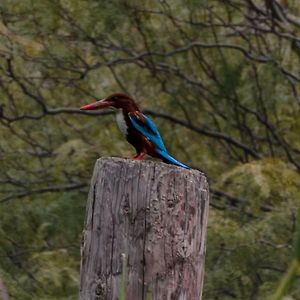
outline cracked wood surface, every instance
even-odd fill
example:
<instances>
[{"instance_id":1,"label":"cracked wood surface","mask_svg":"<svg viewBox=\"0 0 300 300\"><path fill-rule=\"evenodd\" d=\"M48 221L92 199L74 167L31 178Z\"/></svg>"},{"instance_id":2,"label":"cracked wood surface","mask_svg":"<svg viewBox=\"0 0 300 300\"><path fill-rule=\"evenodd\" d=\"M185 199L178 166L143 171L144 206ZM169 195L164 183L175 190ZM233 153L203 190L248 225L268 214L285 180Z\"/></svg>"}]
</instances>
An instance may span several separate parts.
<instances>
[{"instance_id":1,"label":"cracked wood surface","mask_svg":"<svg viewBox=\"0 0 300 300\"><path fill-rule=\"evenodd\" d=\"M201 299L204 271L209 194L207 181L204 174L196 170L189 170L155 161L136 161L118 158L101 158L96 163L89 193L84 231L83 233L80 286L80 300L87 300L92 299L115 300L119 299L134 300L186 300Z\"/></svg>"}]
</instances>

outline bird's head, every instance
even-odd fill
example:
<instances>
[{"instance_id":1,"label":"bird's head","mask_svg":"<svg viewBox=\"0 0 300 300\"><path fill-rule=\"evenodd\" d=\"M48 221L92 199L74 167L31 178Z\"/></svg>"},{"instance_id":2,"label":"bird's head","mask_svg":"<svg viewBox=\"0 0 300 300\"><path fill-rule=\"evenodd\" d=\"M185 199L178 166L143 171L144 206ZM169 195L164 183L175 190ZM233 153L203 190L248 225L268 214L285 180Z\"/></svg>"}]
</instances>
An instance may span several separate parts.
<instances>
[{"instance_id":1,"label":"bird's head","mask_svg":"<svg viewBox=\"0 0 300 300\"><path fill-rule=\"evenodd\" d=\"M140 110L138 108L138 107L134 101L131 97L125 94L121 93L115 93L103 99L81 107L80 110L95 110L110 107L110 108L123 109L130 111Z\"/></svg>"}]
</instances>

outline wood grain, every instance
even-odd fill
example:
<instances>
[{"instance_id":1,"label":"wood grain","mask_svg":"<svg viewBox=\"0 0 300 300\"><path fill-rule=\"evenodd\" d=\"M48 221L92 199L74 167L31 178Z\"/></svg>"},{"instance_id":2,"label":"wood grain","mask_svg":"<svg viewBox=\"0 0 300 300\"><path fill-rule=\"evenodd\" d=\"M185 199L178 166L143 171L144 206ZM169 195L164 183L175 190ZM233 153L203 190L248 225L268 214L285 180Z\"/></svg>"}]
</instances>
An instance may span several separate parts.
<instances>
[{"instance_id":1,"label":"wood grain","mask_svg":"<svg viewBox=\"0 0 300 300\"><path fill-rule=\"evenodd\" d=\"M189 170L155 161L138 161L116 158L101 158L96 163L89 193L83 237L82 248L80 294L80 300L96 299L159 300L185 300L201 299L202 287L203 282L209 197L207 180L203 173L196 170Z\"/></svg>"}]
</instances>

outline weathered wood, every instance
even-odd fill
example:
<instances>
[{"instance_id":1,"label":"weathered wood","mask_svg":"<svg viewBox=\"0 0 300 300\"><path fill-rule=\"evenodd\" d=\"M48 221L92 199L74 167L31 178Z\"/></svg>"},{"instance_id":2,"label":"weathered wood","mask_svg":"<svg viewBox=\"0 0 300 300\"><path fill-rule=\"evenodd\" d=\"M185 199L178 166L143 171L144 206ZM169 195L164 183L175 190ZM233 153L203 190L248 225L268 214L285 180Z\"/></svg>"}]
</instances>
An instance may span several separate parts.
<instances>
[{"instance_id":1,"label":"weathered wood","mask_svg":"<svg viewBox=\"0 0 300 300\"><path fill-rule=\"evenodd\" d=\"M8 290L7 289L2 279L0 277L0 299L3 300L8 300L10 299Z\"/></svg>"},{"instance_id":2,"label":"weathered wood","mask_svg":"<svg viewBox=\"0 0 300 300\"><path fill-rule=\"evenodd\" d=\"M151 300L188 300L201 299L204 270L204 265L206 242L206 230L208 214L208 184L204 174L196 170L189 170L155 161L136 161L117 158L101 158L96 163L91 185L87 207L85 226L83 236L81 269L80 300L98 299L113 300L121 299L134 300L146 299Z\"/></svg>"}]
</instances>

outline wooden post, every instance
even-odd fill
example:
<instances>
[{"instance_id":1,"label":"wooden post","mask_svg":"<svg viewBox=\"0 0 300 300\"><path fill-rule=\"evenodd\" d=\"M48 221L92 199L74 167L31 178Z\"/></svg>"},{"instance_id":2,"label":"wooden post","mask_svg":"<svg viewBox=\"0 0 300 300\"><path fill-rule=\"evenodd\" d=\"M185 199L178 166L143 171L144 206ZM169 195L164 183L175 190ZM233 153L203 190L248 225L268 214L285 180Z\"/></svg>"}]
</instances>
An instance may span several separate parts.
<instances>
[{"instance_id":1,"label":"wooden post","mask_svg":"<svg viewBox=\"0 0 300 300\"><path fill-rule=\"evenodd\" d=\"M96 163L90 189L83 235L80 288L80 300L144 300L197 300L201 299L204 272L204 268L209 197L207 180L203 173L196 170L189 170L155 161L136 161L128 159L112 158L101 158Z\"/></svg>"}]
</instances>

